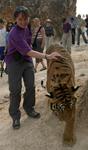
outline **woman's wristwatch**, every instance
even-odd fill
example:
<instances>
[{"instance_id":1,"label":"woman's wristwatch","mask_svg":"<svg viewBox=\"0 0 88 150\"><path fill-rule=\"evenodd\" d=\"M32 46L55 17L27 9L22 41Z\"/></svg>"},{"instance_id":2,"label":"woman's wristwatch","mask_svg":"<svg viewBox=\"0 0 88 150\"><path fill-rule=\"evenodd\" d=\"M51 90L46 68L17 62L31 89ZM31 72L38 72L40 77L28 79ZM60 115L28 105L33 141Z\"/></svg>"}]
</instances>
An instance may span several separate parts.
<instances>
[{"instance_id":1,"label":"woman's wristwatch","mask_svg":"<svg viewBox=\"0 0 88 150\"><path fill-rule=\"evenodd\" d=\"M47 55L46 53L44 58L47 60L48 58L47 59Z\"/></svg>"}]
</instances>

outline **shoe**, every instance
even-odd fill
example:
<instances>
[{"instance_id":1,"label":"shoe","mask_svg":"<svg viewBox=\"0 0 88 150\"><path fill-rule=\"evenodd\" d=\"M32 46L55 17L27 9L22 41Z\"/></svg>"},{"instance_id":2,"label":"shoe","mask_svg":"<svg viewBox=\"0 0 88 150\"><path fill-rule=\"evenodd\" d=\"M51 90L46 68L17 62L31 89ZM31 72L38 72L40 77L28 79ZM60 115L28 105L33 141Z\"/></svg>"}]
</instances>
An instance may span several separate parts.
<instances>
[{"instance_id":1,"label":"shoe","mask_svg":"<svg viewBox=\"0 0 88 150\"><path fill-rule=\"evenodd\" d=\"M13 126L12 124L13 128L14 129L19 129L20 127L20 120L18 119L13 119Z\"/></svg>"},{"instance_id":2,"label":"shoe","mask_svg":"<svg viewBox=\"0 0 88 150\"><path fill-rule=\"evenodd\" d=\"M42 67L44 68L40 69L40 71L46 70L46 67Z\"/></svg>"},{"instance_id":3,"label":"shoe","mask_svg":"<svg viewBox=\"0 0 88 150\"><path fill-rule=\"evenodd\" d=\"M40 118L40 113L39 113L34 110L33 110L27 114L29 115L27 116L34 118Z\"/></svg>"}]
</instances>

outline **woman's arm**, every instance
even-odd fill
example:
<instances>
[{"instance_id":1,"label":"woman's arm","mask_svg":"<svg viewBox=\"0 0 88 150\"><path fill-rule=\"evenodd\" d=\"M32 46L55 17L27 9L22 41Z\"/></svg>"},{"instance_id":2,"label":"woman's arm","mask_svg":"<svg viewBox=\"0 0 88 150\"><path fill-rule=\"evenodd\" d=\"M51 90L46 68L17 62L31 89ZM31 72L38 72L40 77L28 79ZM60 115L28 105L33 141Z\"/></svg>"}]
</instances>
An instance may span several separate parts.
<instances>
[{"instance_id":1,"label":"woman's arm","mask_svg":"<svg viewBox=\"0 0 88 150\"><path fill-rule=\"evenodd\" d=\"M56 59L57 61L58 58L62 58L62 57L59 53L55 52L52 53L48 55L48 54L41 53L33 50L30 51L26 54L31 57L43 59Z\"/></svg>"},{"instance_id":2,"label":"woman's arm","mask_svg":"<svg viewBox=\"0 0 88 150\"><path fill-rule=\"evenodd\" d=\"M11 38L11 42L17 51L24 56L26 56L26 55L30 57L40 58L41 60L41 58L44 59L44 58L47 59L58 59L58 57L62 57L61 58L63 57L59 54L60 53L54 52L51 54L50 55L42 53L32 50L28 43L26 42L22 36L20 37L21 36L16 36L14 40L14 38Z\"/></svg>"}]
</instances>

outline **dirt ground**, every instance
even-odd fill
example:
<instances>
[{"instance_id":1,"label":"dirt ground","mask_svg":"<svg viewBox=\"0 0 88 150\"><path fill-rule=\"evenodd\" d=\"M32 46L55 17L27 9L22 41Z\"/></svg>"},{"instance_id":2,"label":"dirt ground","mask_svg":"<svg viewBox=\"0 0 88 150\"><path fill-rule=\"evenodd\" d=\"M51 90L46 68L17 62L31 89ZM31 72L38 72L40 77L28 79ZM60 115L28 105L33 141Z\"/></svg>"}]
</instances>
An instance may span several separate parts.
<instances>
[{"instance_id":1,"label":"dirt ground","mask_svg":"<svg viewBox=\"0 0 88 150\"><path fill-rule=\"evenodd\" d=\"M21 122L21 127L19 130L15 131L12 129L11 124L11 118L9 117L8 110L9 101L8 94L9 96L8 83L7 77L4 73L4 75L2 79L0 77L0 150L88 150L88 124L82 125L80 124L83 122L77 122L76 135L77 139L76 143L73 147L69 147L65 145L62 144L62 139L65 123L60 121L59 120L48 108L47 105L47 98L45 97L46 91L46 90L41 87L40 83L42 79L46 82L46 71L41 71L43 72L37 71L39 72L35 74L36 82L36 110L38 110L41 114L41 118L37 120L35 119L28 118L23 110L22 105L21 103L21 108L20 108L22 113ZM88 79L88 45L83 44L79 47L75 46L72 47L72 55L71 53L74 62L76 75L76 85L82 85L77 93L78 100L82 93L82 89L85 83ZM24 88L23 86L22 93L24 92Z\"/></svg>"}]
</instances>

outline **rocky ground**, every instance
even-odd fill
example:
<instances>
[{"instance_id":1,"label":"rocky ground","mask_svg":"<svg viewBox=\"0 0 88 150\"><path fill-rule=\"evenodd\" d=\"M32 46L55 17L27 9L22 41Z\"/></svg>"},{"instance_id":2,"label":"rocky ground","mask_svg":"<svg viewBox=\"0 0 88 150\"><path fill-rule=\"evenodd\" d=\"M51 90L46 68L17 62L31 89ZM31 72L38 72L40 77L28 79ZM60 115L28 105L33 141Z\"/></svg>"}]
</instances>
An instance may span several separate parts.
<instances>
[{"instance_id":1,"label":"rocky ground","mask_svg":"<svg viewBox=\"0 0 88 150\"><path fill-rule=\"evenodd\" d=\"M21 106L22 117L21 120L21 126L20 130L14 131L11 126L11 120L8 113L9 98L8 97L9 93L7 76L4 74L3 78L0 78L0 150L88 150L88 126L87 122L82 125L83 120L85 119L83 117L82 120L78 121L77 122L76 134L77 138L76 144L72 147L64 146L62 143L62 139L65 122L60 122L58 118L52 114L52 112L48 109L47 104L47 100L45 96L46 92L46 90L42 88L40 83L42 79L46 82L46 71L41 71L43 72L37 71L39 72L35 74L36 80L36 110L40 111L41 115L41 118L37 120L35 119L28 118L22 108L22 103ZM88 79L88 46L82 44L82 45L78 47L73 45L72 50L72 58L74 62L76 74L76 85L80 85L81 86L78 92L77 93L78 101L82 93L83 86L84 86ZM23 86L22 93L24 92L24 88Z\"/></svg>"}]
</instances>

